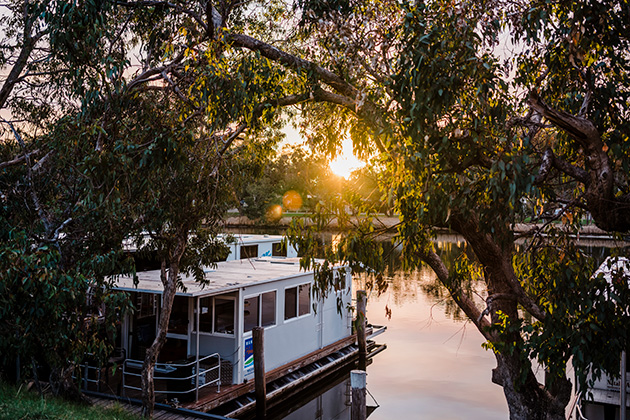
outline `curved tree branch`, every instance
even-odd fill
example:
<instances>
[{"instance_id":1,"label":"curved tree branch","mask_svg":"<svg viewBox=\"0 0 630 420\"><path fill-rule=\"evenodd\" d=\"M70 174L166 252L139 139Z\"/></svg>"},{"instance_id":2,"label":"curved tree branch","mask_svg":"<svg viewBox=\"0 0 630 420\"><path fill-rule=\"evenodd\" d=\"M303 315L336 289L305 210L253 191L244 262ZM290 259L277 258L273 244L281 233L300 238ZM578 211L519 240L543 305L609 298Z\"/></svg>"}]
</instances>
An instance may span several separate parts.
<instances>
[{"instance_id":1,"label":"curved tree branch","mask_svg":"<svg viewBox=\"0 0 630 420\"><path fill-rule=\"evenodd\" d=\"M480 310L471 298L462 292L460 288L451 287L450 274L446 266L439 256L433 251L420 251L420 257L435 273L440 281L448 290L453 299L475 325L484 337L490 341L494 338L489 329L491 325L487 318L484 317L484 313Z\"/></svg>"},{"instance_id":2,"label":"curved tree branch","mask_svg":"<svg viewBox=\"0 0 630 420\"><path fill-rule=\"evenodd\" d=\"M382 111L374 104L365 98L363 93L335 73L314 63L283 51L271 45L244 34L228 34L227 39L233 46L240 47L259 52L263 56L297 72L309 71L317 75L320 81L331 87L346 99L329 94L328 98L331 102L340 104L349 108L360 117L367 120L374 128L376 145L381 153L385 153L386 149L377 135L385 130L384 120ZM354 101L354 110L350 107Z\"/></svg>"},{"instance_id":3,"label":"curved tree branch","mask_svg":"<svg viewBox=\"0 0 630 420\"><path fill-rule=\"evenodd\" d=\"M551 168L554 168L587 185L590 181L588 172L581 168L572 165L554 154L552 148L547 148L543 154L541 160L541 164L538 175L536 177L534 183L540 185L545 182L550 172Z\"/></svg>"},{"instance_id":4,"label":"curved tree branch","mask_svg":"<svg viewBox=\"0 0 630 420\"><path fill-rule=\"evenodd\" d=\"M36 34L35 35L31 34L36 17L32 16L28 16L28 12L25 5L24 16L25 24L23 34L23 41L19 56L16 61L0 89L0 109L4 108L11 93L16 84L23 80L21 76L23 70L27 67L29 58L37 43L47 32L43 31Z\"/></svg>"},{"instance_id":5,"label":"curved tree branch","mask_svg":"<svg viewBox=\"0 0 630 420\"><path fill-rule=\"evenodd\" d=\"M615 197L614 172L607 152L608 148L604 143L598 130L590 120L561 111L553 109L542 100L536 92L531 92L528 101L530 106L555 126L567 132L582 148L585 155L586 169L577 168L559 159L554 158L554 166L563 172L583 182L586 186L585 197L588 208L597 226L606 231L612 231L625 232L630 231L630 204L622 197Z\"/></svg>"},{"instance_id":6,"label":"curved tree branch","mask_svg":"<svg viewBox=\"0 0 630 420\"><path fill-rule=\"evenodd\" d=\"M493 284L489 284L489 289L506 284L510 288L506 290L490 290L491 294L502 293L500 294L511 292L526 311L539 320L544 320L546 316L546 312L526 293L515 274L511 259L511 253L509 250L505 251L502 248L489 234L483 232L479 225L477 218L473 215L468 215L464 217L456 213L451 216L452 228L464 237L471 246L476 255Z\"/></svg>"}]
</instances>

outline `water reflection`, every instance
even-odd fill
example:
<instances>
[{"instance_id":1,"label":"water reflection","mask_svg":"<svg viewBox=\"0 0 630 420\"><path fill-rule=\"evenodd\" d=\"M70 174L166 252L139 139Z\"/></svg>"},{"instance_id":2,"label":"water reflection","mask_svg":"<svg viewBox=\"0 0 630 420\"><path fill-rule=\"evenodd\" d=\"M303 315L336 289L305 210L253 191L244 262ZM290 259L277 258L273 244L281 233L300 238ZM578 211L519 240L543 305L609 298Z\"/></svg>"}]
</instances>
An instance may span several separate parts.
<instances>
[{"instance_id":1,"label":"water reflection","mask_svg":"<svg viewBox=\"0 0 630 420\"><path fill-rule=\"evenodd\" d=\"M350 386L350 379L347 377L335 385L325 392L318 395L314 398L295 411L282 418L285 420L350 420L351 416L351 404L350 397L351 393Z\"/></svg>"},{"instance_id":2,"label":"water reflection","mask_svg":"<svg viewBox=\"0 0 630 420\"><path fill-rule=\"evenodd\" d=\"M374 324L387 325L388 331L380 339L387 343L388 349L377 356L375 361L368 369L368 388L376 397L381 405L371 418L372 420L402 418L441 419L507 419L509 415L502 388L491 382L491 371L496 365L493 354L480 347L484 340L481 335L449 297L445 288L439 284L434 273L429 268L422 268L411 273L404 273L396 261L400 254L399 250L391 249L390 256L389 289L380 296L373 295L368 303L368 319ZM455 235L439 236L436 246L447 266L465 254L472 257L463 240ZM609 241L579 241L584 250L601 262L619 244ZM480 301L484 297L482 283L471 285L478 292Z\"/></svg>"}]
</instances>

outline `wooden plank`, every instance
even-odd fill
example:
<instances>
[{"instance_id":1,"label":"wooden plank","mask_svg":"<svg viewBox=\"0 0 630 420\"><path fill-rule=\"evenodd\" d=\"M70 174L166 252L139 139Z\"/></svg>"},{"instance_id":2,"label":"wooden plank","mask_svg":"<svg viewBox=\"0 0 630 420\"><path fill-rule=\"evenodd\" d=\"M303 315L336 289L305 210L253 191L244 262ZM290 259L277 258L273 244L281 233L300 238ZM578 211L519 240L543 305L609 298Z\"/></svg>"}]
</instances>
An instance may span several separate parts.
<instances>
[{"instance_id":1,"label":"wooden plank","mask_svg":"<svg viewBox=\"0 0 630 420\"><path fill-rule=\"evenodd\" d=\"M359 369L365 371L366 369L367 353L366 326L367 322L366 313L367 295L364 290L357 290L356 294L357 306L356 324L357 336L357 343L359 350Z\"/></svg>"},{"instance_id":2,"label":"wooden plank","mask_svg":"<svg viewBox=\"0 0 630 420\"><path fill-rule=\"evenodd\" d=\"M131 405L127 404L126 407L127 407L127 411L131 412L132 414L136 414L140 415L142 412L142 407L140 406Z\"/></svg>"},{"instance_id":3,"label":"wooden plank","mask_svg":"<svg viewBox=\"0 0 630 420\"><path fill-rule=\"evenodd\" d=\"M171 418L171 413L167 411L161 410L159 410L154 412L154 416L153 419L156 420L167 420Z\"/></svg>"}]
</instances>

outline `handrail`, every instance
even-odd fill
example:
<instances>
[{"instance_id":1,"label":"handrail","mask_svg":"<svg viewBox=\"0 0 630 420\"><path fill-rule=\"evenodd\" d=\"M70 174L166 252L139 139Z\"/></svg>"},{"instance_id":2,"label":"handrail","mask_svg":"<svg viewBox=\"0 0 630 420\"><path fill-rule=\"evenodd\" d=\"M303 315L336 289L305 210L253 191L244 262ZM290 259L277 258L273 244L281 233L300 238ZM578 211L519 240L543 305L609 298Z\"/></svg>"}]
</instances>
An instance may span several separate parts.
<instances>
[{"instance_id":1,"label":"handrail","mask_svg":"<svg viewBox=\"0 0 630 420\"><path fill-rule=\"evenodd\" d=\"M154 376L154 380L179 381L188 381L192 383L191 388L180 390L157 390L155 392L173 394L186 394L213 384L217 384L217 392L220 392L221 378L221 358L218 353L214 353L187 363L157 363L154 367L154 372L161 370L165 373L172 373L184 368L192 367L193 373L190 375L182 377L166 376ZM127 376L141 377L141 373L130 372L129 369L142 369L143 361L131 359L127 359L122 364L123 370L123 374L122 384L123 390L130 389L142 391L142 389L128 384L126 380ZM197 363L202 363L211 358L216 360L216 364L208 368L204 369L200 367L198 372L195 370ZM210 381L206 381L206 373L217 370L217 375L216 379ZM198 388L196 386L197 382L200 384ZM198 380L199 376L204 380Z\"/></svg>"},{"instance_id":2,"label":"handrail","mask_svg":"<svg viewBox=\"0 0 630 420\"><path fill-rule=\"evenodd\" d=\"M98 389L100 386L100 382L101 366L92 366L87 362L85 363L80 363L79 366L84 372L81 381L83 384L83 389L86 390L88 389L88 383L92 383L96 384ZM89 379L88 373L90 369L96 370L97 374L96 379ZM76 378L74 374L73 373L73 378Z\"/></svg>"}]
</instances>

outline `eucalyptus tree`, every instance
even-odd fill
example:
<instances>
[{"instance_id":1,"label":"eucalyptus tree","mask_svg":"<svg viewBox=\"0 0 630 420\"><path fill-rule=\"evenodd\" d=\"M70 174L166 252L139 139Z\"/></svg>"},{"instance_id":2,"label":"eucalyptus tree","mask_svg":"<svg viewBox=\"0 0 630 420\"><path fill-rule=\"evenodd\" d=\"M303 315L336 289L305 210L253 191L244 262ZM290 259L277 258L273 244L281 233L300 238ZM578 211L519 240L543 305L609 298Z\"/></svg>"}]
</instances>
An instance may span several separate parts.
<instances>
[{"instance_id":1,"label":"eucalyptus tree","mask_svg":"<svg viewBox=\"0 0 630 420\"><path fill-rule=\"evenodd\" d=\"M611 369L627 340L627 286L590 277L595 266L566 239L587 210L598 226L610 232L628 232L628 35L629 10L621 3L574 2L569 5L528 2L368 2L312 0L290 6L280 2L105 2L83 22L80 5L70 15L57 8L48 17L71 18L68 31L57 30L49 43L65 54L86 59L78 78L65 78L78 104L73 135L64 137L60 120L56 138L86 146L76 179L87 177L86 198L74 200L76 210L91 215L115 215L117 232L138 233L146 228L163 257L163 279L171 297L179 268L192 270L209 255L190 244L204 233L199 229L201 213L216 215L221 204L201 204L200 197L225 197L226 180L240 171L229 162L245 151L247 165L260 162L270 146L252 141L264 126L273 125L279 107L299 104L305 131L315 145L331 152L340 145L340 137L350 135L359 154L373 159L379 170L382 193L401 216L396 232L409 267L424 263L430 266L462 310L484 335L498 362L492 379L503 387L512 418L562 418L571 391L565 369L570 356L584 385L589 370ZM381 281L382 247L365 240L376 234L368 218L356 225L340 201L337 224L350 232L335 250L324 250L330 260L344 259L357 269L368 269ZM29 161L39 142L33 141L26 147L3 152L3 167L21 171L22 201L32 214L56 217L47 230L57 240L72 226L64 211L42 211L35 182L42 159ZM559 204L565 225L545 224L517 237L511 228L521 216L523 199L541 207L550 202ZM447 266L430 244L437 228L450 228L463 236L475 255ZM158 339L148 354L144 370L146 414L152 413L151 364L161 344ZM105 41L93 45L96 59L73 43L104 27ZM486 289L481 302L465 280L475 275L484 281ZM535 379L532 358L549 371L544 385ZM325 265L320 268L319 293L331 286ZM3 186L3 200L18 182ZM315 225L323 226L328 219L320 214ZM516 240L528 241L517 253ZM303 246L317 243L304 235Z\"/></svg>"},{"instance_id":2,"label":"eucalyptus tree","mask_svg":"<svg viewBox=\"0 0 630 420\"><path fill-rule=\"evenodd\" d=\"M56 393L80 398L72 376L78 363L88 352L102 358L110 347L105 339L116 318L115 312L109 313L104 324L98 309L104 301L125 310L122 296L113 296L103 287L106 276L121 270L130 270L130 265L120 251L121 223L105 215L104 208L86 209L82 201L89 185L83 173L76 171L77 152L81 150L80 138L62 132L69 122L58 120L64 116L80 112L82 104L89 103L100 81L93 78L95 67L112 69L121 62L112 56L103 64L105 55L117 42L111 26L104 25L101 17L107 5L88 2L80 6L66 1L9 1L1 4L0 27L0 157L0 233L1 295L0 326L4 372L15 372L18 380L22 372L29 372L35 377L50 370L49 382ZM94 234L99 230L108 234L100 236Z\"/></svg>"}]
</instances>

